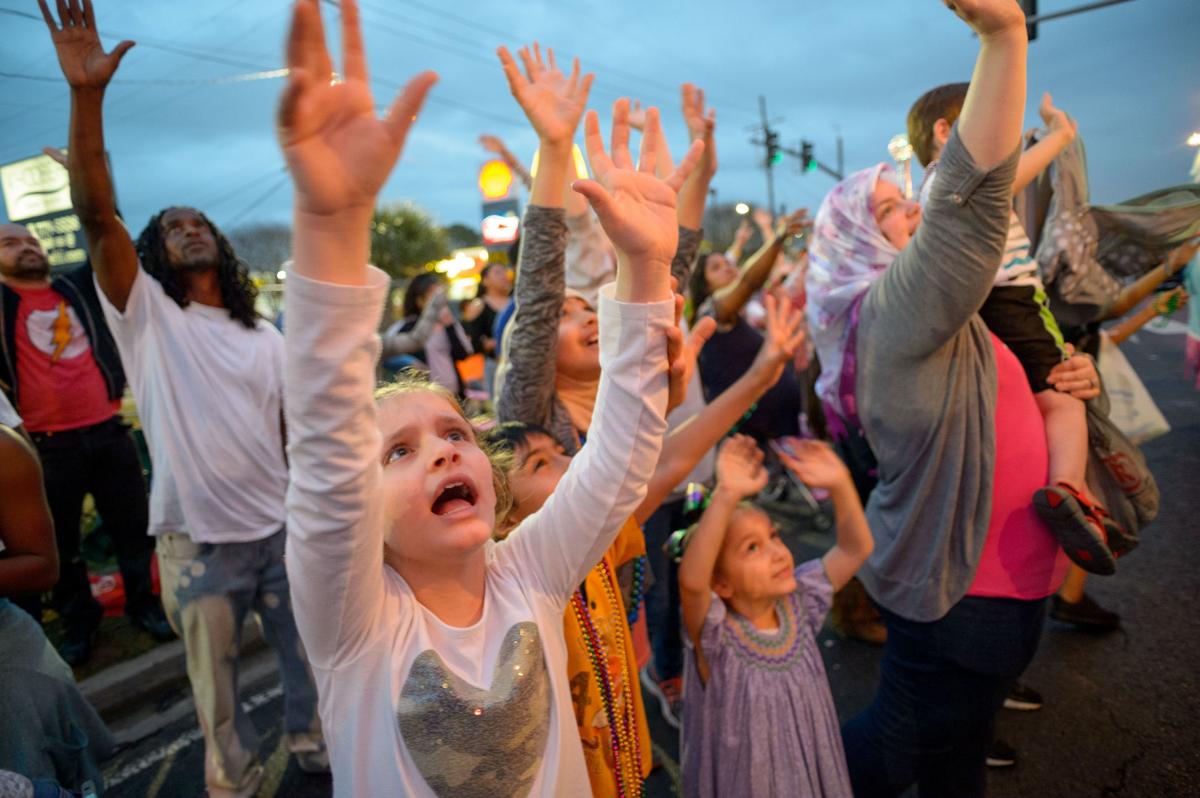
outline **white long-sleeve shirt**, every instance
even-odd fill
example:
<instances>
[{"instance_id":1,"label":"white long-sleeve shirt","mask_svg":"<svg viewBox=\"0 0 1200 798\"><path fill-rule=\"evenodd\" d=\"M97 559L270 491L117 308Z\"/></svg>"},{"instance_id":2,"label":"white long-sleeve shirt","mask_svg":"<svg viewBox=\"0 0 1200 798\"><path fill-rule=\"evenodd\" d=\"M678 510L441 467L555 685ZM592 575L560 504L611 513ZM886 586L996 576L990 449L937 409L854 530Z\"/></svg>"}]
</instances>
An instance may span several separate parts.
<instances>
[{"instance_id":1,"label":"white long-sleeve shirt","mask_svg":"<svg viewBox=\"0 0 1200 798\"><path fill-rule=\"evenodd\" d=\"M600 356L603 371L590 438L541 510L525 520L504 542L487 544L485 601L480 621L465 629L448 626L419 604L403 579L383 562L384 532L391 520L381 492L380 433L371 396L379 341L375 333L388 279L374 270L366 287L326 285L293 274L287 287L286 396L292 483L288 495L288 572L296 618L318 685L322 723L331 754L336 796L417 796L586 795L590 788L572 710L561 621L569 596L601 556L642 499L661 447L667 389L665 329L673 319L673 303L626 304L604 296L600 306Z\"/></svg>"}]
</instances>

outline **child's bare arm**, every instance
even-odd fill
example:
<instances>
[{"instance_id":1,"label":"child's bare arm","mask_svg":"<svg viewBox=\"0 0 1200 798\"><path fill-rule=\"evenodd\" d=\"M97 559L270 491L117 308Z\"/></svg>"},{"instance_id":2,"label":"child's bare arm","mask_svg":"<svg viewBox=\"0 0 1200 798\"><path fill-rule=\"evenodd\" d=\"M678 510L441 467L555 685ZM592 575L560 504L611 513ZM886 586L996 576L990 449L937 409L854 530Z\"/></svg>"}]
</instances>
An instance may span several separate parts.
<instances>
[{"instance_id":1,"label":"child's bare arm","mask_svg":"<svg viewBox=\"0 0 1200 798\"><path fill-rule=\"evenodd\" d=\"M1111 305L1102 312L1098 321L1118 319L1127 314L1170 277L1184 269L1200 249L1200 236L1185 242L1170 252L1161 267L1152 270L1124 288Z\"/></svg>"},{"instance_id":2,"label":"child's bare arm","mask_svg":"<svg viewBox=\"0 0 1200 798\"><path fill-rule=\"evenodd\" d=\"M824 555L822 562L827 576L835 592L845 585L864 563L873 549L873 540L856 490L847 468L828 444L816 441L797 441L792 448L793 456L781 453L781 461L807 485L829 490L833 501L837 524L835 545Z\"/></svg>"},{"instance_id":3,"label":"child's bare arm","mask_svg":"<svg viewBox=\"0 0 1200 798\"><path fill-rule=\"evenodd\" d=\"M1023 152L1020 157L1013 185L1013 194L1020 192L1042 173L1074 140L1077 132L1077 123L1063 111L1053 105L1050 93L1044 93L1039 111L1048 131L1047 135Z\"/></svg>"},{"instance_id":4,"label":"child's bare arm","mask_svg":"<svg viewBox=\"0 0 1200 798\"><path fill-rule=\"evenodd\" d=\"M739 502L748 496L754 495L766 485L767 475L762 465L762 453L752 439L744 435L735 435L725 442L717 456L717 484L708 507L687 543L678 574L683 622L697 652L698 660L702 663L701 633L711 604L713 575L730 520ZM705 668L701 667L701 675L706 677Z\"/></svg>"},{"instance_id":5,"label":"child's bare arm","mask_svg":"<svg viewBox=\"0 0 1200 798\"><path fill-rule=\"evenodd\" d=\"M767 312L766 336L755 361L743 376L701 411L672 432L664 442L663 451L648 488L646 497L635 514L639 523L644 523L670 493L752 405L779 380L784 368L804 341L803 314L788 303L780 303L770 294L764 300Z\"/></svg>"}]
</instances>

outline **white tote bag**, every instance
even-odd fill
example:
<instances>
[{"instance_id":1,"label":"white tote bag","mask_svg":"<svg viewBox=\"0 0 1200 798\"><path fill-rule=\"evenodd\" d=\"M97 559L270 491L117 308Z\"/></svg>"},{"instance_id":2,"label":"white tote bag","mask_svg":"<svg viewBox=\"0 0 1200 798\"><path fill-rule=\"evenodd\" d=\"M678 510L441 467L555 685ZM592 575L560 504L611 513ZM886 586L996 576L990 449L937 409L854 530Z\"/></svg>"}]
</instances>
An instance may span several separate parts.
<instances>
[{"instance_id":1,"label":"white tote bag","mask_svg":"<svg viewBox=\"0 0 1200 798\"><path fill-rule=\"evenodd\" d=\"M1100 375L1111 402L1109 418L1134 444L1141 445L1170 431L1170 426L1133 368L1117 345L1112 342L1108 335L1102 333L1098 364Z\"/></svg>"}]
</instances>

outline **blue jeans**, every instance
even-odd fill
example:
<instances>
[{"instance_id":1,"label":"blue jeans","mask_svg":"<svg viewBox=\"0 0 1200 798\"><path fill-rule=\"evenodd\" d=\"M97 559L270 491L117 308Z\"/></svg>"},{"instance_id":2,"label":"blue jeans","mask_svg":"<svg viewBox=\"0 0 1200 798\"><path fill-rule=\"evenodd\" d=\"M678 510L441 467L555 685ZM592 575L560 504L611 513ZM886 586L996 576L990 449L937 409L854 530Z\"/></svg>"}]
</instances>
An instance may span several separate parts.
<instances>
[{"instance_id":1,"label":"blue jeans","mask_svg":"<svg viewBox=\"0 0 1200 798\"><path fill-rule=\"evenodd\" d=\"M660 680L681 677L683 670L683 656L680 611L680 600L677 574L678 566L663 552L663 545L682 522L684 499L678 499L661 505L647 520L643 526L648 562L654 580L646 596L647 627L652 647L654 669Z\"/></svg>"},{"instance_id":2,"label":"blue jeans","mask_svg":"<svg viewBox=\"0 0 1200 798\"><path fill-rule=\"evenodd\" d=\"M970 798L986 794L986 753L993 737L995 716L1011 683L1024 671L1036 651L1045 617L1045 601L964 597L940 620L928 623L909 621L881 608L888 629L878 690L873 704L843 727L843 741L853 790L857 798L899 795L916 782L921 798Z\"/></svg>"}]
</instances>

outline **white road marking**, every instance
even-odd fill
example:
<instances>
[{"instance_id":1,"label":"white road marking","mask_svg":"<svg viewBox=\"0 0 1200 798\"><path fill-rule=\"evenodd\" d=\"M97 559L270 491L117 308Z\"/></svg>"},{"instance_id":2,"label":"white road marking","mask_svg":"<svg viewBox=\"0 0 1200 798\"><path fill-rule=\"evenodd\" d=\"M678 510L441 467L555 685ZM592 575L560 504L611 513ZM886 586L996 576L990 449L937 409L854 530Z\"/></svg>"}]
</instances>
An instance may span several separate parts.
<instances>
[{"instance_id":1,"label":"white road marking","mask_svg":"<svg viewBox=\"0 0 1200 798\"><path fill-rule=\"evenodd\" d=\"M151 768L169 756L173 755L202 739L202 732L198 727L185 732L170 742L138 758L105 777L105 789L111 789ZM242 704L243 711L247 713L282 695L282 684L277 684L246 699Z\"/></svg>"}]
</instances>

